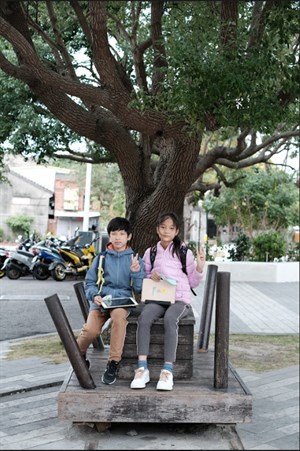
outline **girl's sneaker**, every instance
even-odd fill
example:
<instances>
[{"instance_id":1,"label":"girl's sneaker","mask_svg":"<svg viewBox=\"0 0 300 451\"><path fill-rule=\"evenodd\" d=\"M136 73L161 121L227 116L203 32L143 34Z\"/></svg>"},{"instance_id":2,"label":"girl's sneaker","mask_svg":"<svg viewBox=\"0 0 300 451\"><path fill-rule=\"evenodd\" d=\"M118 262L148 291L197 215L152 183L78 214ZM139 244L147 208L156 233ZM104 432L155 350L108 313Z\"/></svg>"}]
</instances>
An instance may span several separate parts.
<instances>
[{"instance_id":1,"label":"girl's sneaker","mask_svg":"<svg viewBox=\"0 0 300 451\"><path fill-rule=\"evenodd\" d=\"M144 368L145 367L142 367L135 370L135 376L130 385L130 388L135 389L140 389L145 388L147 383L150 381L150 377L149 370Z\"/></svg>"},{"instance_id":2,"label":"girl's sneaker","mask_svg":"<svg viewBox=\"0 0 300 451\"><path fill-rule=\"evenodd\" d=\"M170 371L166 370L163 369L160 374L160 378L157 384L156 389L159 390L169 390L169 391L173 389L173 375Z\"/></svg>"}]
</instances>

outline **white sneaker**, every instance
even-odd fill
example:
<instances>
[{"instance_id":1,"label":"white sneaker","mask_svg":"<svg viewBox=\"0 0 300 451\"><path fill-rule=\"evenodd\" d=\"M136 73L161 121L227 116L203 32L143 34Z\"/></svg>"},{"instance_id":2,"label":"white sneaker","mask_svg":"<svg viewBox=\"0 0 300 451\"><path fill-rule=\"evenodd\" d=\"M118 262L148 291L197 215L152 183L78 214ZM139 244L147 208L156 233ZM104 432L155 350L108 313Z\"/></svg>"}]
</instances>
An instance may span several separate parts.
<instances>
[{"instance_id":1,"label":"white sneaker","mask_svg":"<svg viewBox=\"0 0 300 451\"><path fill-rule=\"evenodd\" d=\"M130 385L130 388L135 389L140 389L145 388L147 383L150 381L150 377L149 370L144 368L145 367L142 367L135 370L135 376Z\"/></svg>"},{"instance_id":2,"label":"white sneaker","mask_svg":"<svg viewBox=\"0 0 300 451\"><path fill-rule=\"evenodd\" d=\"M166 370L162 370L160 374L160 378L157 384L156 389L159 390L169 390L169 391L173 389L173 375L170 371Z\"/></svg>"}]
</instances>

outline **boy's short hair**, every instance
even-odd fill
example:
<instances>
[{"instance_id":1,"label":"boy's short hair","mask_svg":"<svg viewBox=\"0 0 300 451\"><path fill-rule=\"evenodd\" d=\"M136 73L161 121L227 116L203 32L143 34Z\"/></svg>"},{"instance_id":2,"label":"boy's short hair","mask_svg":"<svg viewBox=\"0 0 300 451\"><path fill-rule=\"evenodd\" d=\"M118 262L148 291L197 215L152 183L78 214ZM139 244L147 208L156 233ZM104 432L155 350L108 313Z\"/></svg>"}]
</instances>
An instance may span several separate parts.
<instances>
[{"instance_id":1,"label":"boy's short hair","mask_svg":"<svg viewBox=\"0 0 300 451\"><path fill-rule=\"evenodd\" d=\"M115 231L124 230L128 235L132 233L131 231L131 227L130 223L126 218L120 217L115 217L108 223L107 230L108 234L109 234L113 231Z\"/></svg>"}]
</instances>

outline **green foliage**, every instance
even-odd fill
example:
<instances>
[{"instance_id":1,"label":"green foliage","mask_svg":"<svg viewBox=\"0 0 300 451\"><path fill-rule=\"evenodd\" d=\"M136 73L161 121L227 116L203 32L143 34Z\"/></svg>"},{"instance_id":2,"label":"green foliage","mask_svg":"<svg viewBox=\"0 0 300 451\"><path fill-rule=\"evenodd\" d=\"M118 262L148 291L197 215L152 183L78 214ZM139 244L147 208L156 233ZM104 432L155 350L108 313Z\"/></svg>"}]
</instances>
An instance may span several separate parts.
<instances>
[{"instance_id":1,"label":"green foliage","mask_svg":"<svg viewBox=\"0 0 300 451\"><path fill-rule=\"evenodd\" d=\"M240 25L237 29L234 51L228 53L228 48L220 46L220 22L218 14L211 14L212 10L210 2L182 2L183 4L169 7L165 22L166 32L166 52L168 56L168 69L164 68L165 78L163 92L154 99L157 109L170 112L172 117L185 117L186 121L194 131L203 127L203 116L208 112L213 115L218 126L227 127L240 125L257 129L264 133L270 133L280 121L289 122L296 111L286 109L278 96L278 87L283 86L285 91L293 86L293 94L297 95L297 79L299 83L299 74L295 58L289 51L283 51L283 45L295 34L299 24L297 12L293 7L276 5L269 16L264 39L259 47L255 47L249 52L245 52L248 36L247 22L250 11L248 2L239 2ZM289 17L289 22L282 21L285 15ZM140 102L146 101L147 97L141 97ZM280 33L281 39L277 38Z\"/></svg>"},{"instance_id":2,"label":"green foliage","mask_svg":"<svg viewBox=\"0 0 300 451\"><path fill-rule=\"evenodd\" d=\"M0 241L3 241L4 237L4 231L0 226Z\"/></svg>"},{"instance_id":3,"label":"green foliage","mask_svg":"<svg viewBox=\"0 0 300 451\"><path fill-rule=\"evenodd\" d=\"M238 7L239 20L232 49L220 44L222 25L220 18L220 4L216 3L213 8L210 2L166 2L164 8L161 40L164 47L164 60L157 70L163 75L159 88L154 95L138 86L137 74L133 71L134 53L129 37L133 35L133 9L137 15L137 6L127 1L107 2L109 38L113 38L115 54L135 88L131 106L141 111L151 108L167 114L170 122L179 119L185 122L191 133L195 134L204 129L205 116L213 116L217 129L230 127L237 128L250 127L266 134L272 132L278 123L293 124L298 114L297 103L287 107L281 96L296 98L298 94L299 76L297 60L291 44L298 32L299 20L299 7L297 2L275 2L265 19L265 29L261 40L247 50L253 10L252 2L239 2ZM0 141L7 137L15 147L14 152L21 153L31 151L42 159L60 150L66 150L71 143L79 139L79 135L62 124L21 82L0 73L1 90L0 105L5 121L0 121ZM74 69L85 66L86 70L77 71L78 80L89 84L99 85L99 79L90 67L95 64L89 44L72 7L65 2L54 2L54 11L57 17L56 27L69 54ZM57 63L57 56L49 44L53 32L45 2L28 2L28 17L36 18L39 27L50 39L44 39L42 34L31 31L37 55L46 69L60 73L62 69ZM150 2L140 2L140 17L135 25L136 43L141 44L148 39L151 20ZM153 76L153 65L156 54L155 48L149 44L143 54L146 75L150 81ZM0 46L9 61L16 63L16 56L11 45L1 37ZM86 17L90 14L88 2L81 1L79 6ZM82 98L78 97L78 104L83 106ZM77 58L79 50L82 58Z\"/></svg>"},{"instance_id":4,"label":"green foliage","mask_svg":"<svg viewBox=\"0 0 300 451\"><path fill-rule=\"evenodd\" d=\"M217 225L222 226L238 224L245 234L252 236L253 232L259 230L267 230L271 229L280 230L284 230L291 226L297 224L299 213L299 191L291 176L276 168L266 170L255 168L251 168L243 172L245 177L240 180L232 187L226 187L222 189L219 197L215 197L210 193L203 203L205 210L213 215Z\"/></svg>"},{"instance_id":5,"label":"green foliage","mask_svg":"<svg viewBox=\"0 0 300 451\"><path fill-rule=\"evenodd\" d=\"M14 234L28 235L30 231L34 219L30 217L21 215L17 215L19 216L13 216L7 219L6 223L12 230Z\"/></svg>"},{"instance_id":6,"label":"green foliage","mask_svg":"<svg viewBox=\"0 0 300 451\"><path fill-rule=\"evenodd\" d=\"M187 245L187 246L192 252L195 258L196 258L197 254L197 245L196 241L190 240Z\"/></svg>"},{"instance_id":7,"label":"green foliage","mask_svg":"<svg viewBox=\"0 0 300 451\"><path fill-rule=\"evenodd\" d=\"M251 240L247 235L243 234L239 234L235 242L236 246L237 247L229 249L229 258L233 261L247 261L250 255L251 241Z\"/></svg>"},{"instance_id":8,"label":"green foliage","mask_svg":"<svg viewBox=\"0 0 300 451\"><path fill-rule=\"evenodd\" d=\"M274 231L270 231L259 235L252 240L251 256L251 260L254 261L266 262L267 261L274 261L274 259L278 259L286 255L287 249L287 244L285 238L278 232Z\"/></svg>"},{"instance_id":9,"label":"green foliage","mask_svg":"<svg viewBox=\"0 0 300 451\"><path fill-rule=\"evenodd\" d=\"M4 113L0 117L0 142L5 143L0 150L0 156L5 154L22 155L26 161L29 158L34 158L38 162L43 164L48 163L54 153L69 152L77 148L79 153L85 148L85 144L79 144L81 140L81 136L62 123L35 97L31 93L28 87L18 80L7 78L4 73L0 71L0 110ZM109 151L100 146L90 143L90 151L95 163L101 159L105 162L114 160ZM0 164L0 177L1 175L1 162Z\"/></svg>"}]
</instances>

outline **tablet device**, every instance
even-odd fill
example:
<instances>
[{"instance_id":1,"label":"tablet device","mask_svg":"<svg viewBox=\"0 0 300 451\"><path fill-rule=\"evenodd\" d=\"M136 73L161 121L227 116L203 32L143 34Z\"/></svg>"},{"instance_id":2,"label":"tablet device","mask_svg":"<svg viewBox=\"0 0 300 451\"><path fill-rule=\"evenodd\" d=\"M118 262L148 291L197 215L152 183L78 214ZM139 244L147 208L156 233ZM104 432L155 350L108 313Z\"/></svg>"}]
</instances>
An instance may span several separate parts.
<instances>
[{"instance_id":1,"label":"tablet device","mask_svg":"<svg viewBox=\"0 0 300 451\"><path fill-rule=\"evenodd\" d=\"M130 297L124 298L126 297L119 297L121 298L104 299L103 298L101 307L104 309L112 309L121 307L123 308L127 308L134 307L138 305L137 301L134 298Z\"/></svg>"}]
</instances>

